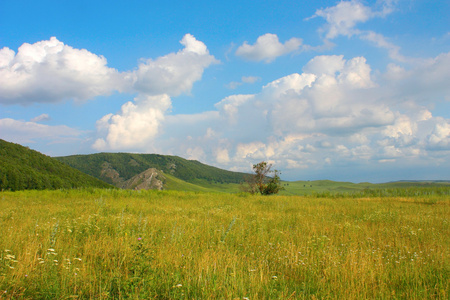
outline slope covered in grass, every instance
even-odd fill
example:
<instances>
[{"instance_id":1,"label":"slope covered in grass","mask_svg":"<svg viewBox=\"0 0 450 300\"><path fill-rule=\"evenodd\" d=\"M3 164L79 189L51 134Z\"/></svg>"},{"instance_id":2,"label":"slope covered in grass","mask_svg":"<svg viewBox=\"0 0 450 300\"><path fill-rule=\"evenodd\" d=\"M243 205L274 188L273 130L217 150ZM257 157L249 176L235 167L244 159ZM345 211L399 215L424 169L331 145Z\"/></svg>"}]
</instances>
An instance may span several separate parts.
<instances>
[{"instance_id":1,"label":"slope covered in grass","mask_svg":"<svg viewBox=\"0 0 450 300\"><path fill-rule=\"evenodd\" d=\"M430 195L407 197L326 198L290 196L257 196L194 192L111 190L92 189L88 190L76 190L3 192L0 204L0 224L3 229L0 241L0 291L5 299L245 299L439 299L448 299L450 287L450 232L448 224L449 200L448 196Z\"/></svg>"},{"instance_id":2,"label":"slope covered in grass","mask_svg":"<svg viewBox=\"0 0 450 300\"><path fill-rule=\"evenodd\" d=\"M96 178L87 175L61 162L43 154L20 145L0 140L0 190L10 190L14 191L28 189L49 189L70 188L91 187L108 188L113 187L108 184Z\"/></svg>"},{"instance_id":3,"label":"slope covered in grass","mask_svg":"<svg viewBox=\"0 0 450 300\"><path fill-rule=\"evenodd\" d=\"M136 175L150 168L154 168L184 181L191 183L199 182L220 183L240 183L247 174L223 170L218 168L203 164L197 161L184 159L180 157L155 154L110 153L98 153L87 155L77 155L61 157L55 157L60 161L65 163L85 173L113 184L115 182L108 176L108 172L113 172L123 180L127 180Z\"/></svg>"}]
</instances>

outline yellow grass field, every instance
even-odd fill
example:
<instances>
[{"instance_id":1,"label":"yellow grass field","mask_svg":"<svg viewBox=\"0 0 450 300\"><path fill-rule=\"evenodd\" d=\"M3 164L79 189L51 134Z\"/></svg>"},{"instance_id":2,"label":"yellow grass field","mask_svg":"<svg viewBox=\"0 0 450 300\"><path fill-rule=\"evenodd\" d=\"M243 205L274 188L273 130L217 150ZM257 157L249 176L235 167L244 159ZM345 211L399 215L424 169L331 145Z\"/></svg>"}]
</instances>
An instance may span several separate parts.
<instances>
[{"instance_id":1,"label":"yellow grass field","mask_svg":"<svg viewBox=\"0 0 450 300\"><path fill-rule=\"evenodd\" d=\"M221 194L184 192L105 190L88 190L0 192L0 299L449 299L450 277L450 199L446 196L382 197L351 198L347 197L253 196L245 194Z\"/></svg>"}]
</instances>

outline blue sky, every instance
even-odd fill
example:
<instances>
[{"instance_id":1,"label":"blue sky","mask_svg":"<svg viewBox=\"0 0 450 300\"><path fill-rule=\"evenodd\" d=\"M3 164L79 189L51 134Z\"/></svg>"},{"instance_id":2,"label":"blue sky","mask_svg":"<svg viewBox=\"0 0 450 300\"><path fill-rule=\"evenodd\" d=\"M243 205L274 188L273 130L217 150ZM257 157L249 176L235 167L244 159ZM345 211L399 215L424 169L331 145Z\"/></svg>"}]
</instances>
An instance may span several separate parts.
<instances>
[{"instance_id":1,"label":"blue sky","mask_svg":"<svg viewBox=\"0 0 450 300\"><path fill-rule=\"evenodd\" d=\"M281 171L284 180L307 180L322 179L381 182L408 179L450 179L450 24L448 20L450 5L448 1L403 0L351 1L110 1L4 1L0 1L0 138L26 146L52 156L106 152L155 153L177 155L229 170L250 172L252 164L265 160Z\"/></svg>"}]
</instances>

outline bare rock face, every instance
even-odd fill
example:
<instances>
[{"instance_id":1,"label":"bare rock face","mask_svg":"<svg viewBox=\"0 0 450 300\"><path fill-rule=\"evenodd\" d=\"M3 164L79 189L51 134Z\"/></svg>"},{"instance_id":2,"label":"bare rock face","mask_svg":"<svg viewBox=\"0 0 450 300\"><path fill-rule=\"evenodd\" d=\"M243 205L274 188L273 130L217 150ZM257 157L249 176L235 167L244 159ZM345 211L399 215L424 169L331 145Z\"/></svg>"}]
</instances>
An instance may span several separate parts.
<instances>
[{"instance_id":1,"label":"bare rock face","mask_svg":"<svg viewBox=\"0 0 450 300\"><path fill-rule=\"evenodd\" d=\"M164 187L165 178L162 171L160 171L154 168L150 168L139 174L138 174L127 180L126 180L120 175L118 171L113 168L107 161L102 164L101 177L106 179L111 182L117 187L125 189L132 189L139 190L143 189L147 190L151 189L162 190ZM130 161L130 165L138 164L135 160Z\"/></svg>"},{"instance_id":2,"label":"bare rock face","mask_svg":"<svg viewBox=\"0 0 450 300\"><path fill-rule=\"evenodd\" d=\"M102 167L100 175L103 178L109 179L112 183L112 184L116 186L120 186L124 182L123 178L121 178L119 173L113 168L112 167L108 162L104 162L101 167Z\"/></svg>"},{"instance_id":3,"label":"bare rock face","mask_svg":"<svg viewBox=\"0 0 450 300\"><path fill-rule=\"evenodd\" d=\"M148 190L150 189L163 190L165 178L161 171L154 168L150 168L122 183L120 187L126 189L132 189L139 190L143 189Z\"/></svg>"}]
</instances>

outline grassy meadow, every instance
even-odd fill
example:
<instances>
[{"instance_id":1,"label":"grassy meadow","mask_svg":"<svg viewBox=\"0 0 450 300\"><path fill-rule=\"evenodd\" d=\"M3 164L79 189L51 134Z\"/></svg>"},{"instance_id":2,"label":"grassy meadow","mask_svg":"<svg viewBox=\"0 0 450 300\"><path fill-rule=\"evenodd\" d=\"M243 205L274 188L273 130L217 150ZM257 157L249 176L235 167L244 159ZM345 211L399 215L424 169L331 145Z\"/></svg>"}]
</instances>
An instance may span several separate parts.
<instances>
[{"instance_id":1,"label":"grassy meadow","mask_svg":"<svg viewBox=\"0 0 450 300\"><path fill-rule=\"evenodd\" d=\"M440 193L424 193L413 196L327 197L282 195L266 197L242 194L166 191L140 191L88 189L74 190L0 192L0 299L321 299L449 299L450 260L449 195Z\"/></svg>"}]
</instances>

